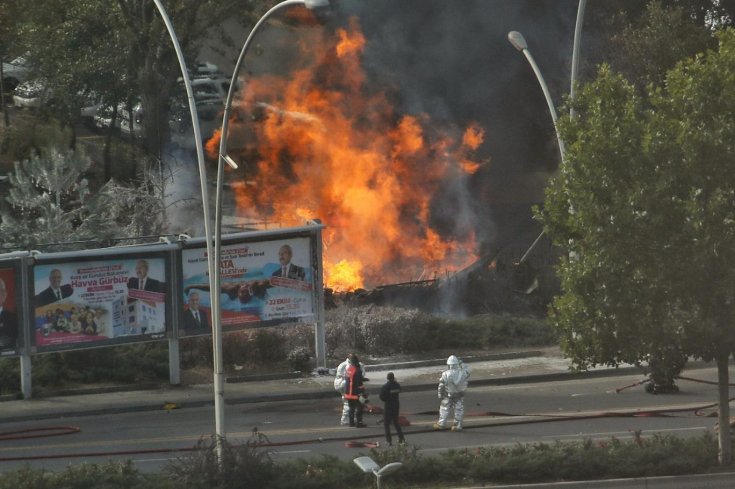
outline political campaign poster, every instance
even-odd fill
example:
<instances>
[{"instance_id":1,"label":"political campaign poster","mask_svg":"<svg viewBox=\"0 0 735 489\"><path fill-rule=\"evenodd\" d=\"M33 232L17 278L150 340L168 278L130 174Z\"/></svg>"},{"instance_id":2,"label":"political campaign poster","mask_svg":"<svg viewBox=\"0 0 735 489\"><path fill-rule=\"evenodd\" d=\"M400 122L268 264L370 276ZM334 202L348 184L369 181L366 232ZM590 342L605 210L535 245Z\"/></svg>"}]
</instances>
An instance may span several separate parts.
<instances>
[{"instance_id":1,"label":"political campaign poster","mask_svg":"<svg viewBox=\"0 0 735 489\"><path fill-rule=\"evenodd\" d=\"M19 328L20 323L18 315L18 305L20 301L16 285L16 279L18 276L15 268L3 268L0 265L0 356L5 356L16 355L18 352L18 339L20 335Z\"/></svg>"},{"instance_id":2,"label":"political campaign poster","mask_svg":"<svg viewBox=\"0 0 735 489\"><path fill-rule=\"evenodd\" d=\"M314 317L314 277L311 256L310 238L305 237L292 238L258 242L244 242L223 245L221 249L220 272L220 290L221 320L224 331L256 326L259 322L300 319L309 320ZM182 336L211 332L211 300L206 247L182 249L183 318L179 325ZM193 319L192 309L196 309L198 318L205 318L196 323Z\"/></svg>"},{"instance_id":3,"label":"political campaign poster","mask_svg":"<svg viewBox=\"0 0 735 489\"><path fill-rule=\"evenodd\" d=\"M114 342L143 337L161 338L166 334L166 262L163 257L128 257L85 261L36 264L33 268L34 341L37 349L67 347L72 348L91 343Z\"/></svg>"}]
</instances>

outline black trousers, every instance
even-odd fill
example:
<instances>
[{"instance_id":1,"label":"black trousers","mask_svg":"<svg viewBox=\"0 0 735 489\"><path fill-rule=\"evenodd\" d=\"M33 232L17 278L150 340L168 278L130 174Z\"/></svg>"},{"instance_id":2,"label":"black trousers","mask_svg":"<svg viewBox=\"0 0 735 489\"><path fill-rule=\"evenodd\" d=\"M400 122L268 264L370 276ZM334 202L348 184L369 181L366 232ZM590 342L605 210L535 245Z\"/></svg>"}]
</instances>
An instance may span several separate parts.
<instances>
[{"instance_id":1,"label":"black trousers","mask_svg":"<svg viewBox=\"0 0 735 489\"><path fill-rule=\"evenodd\" d=\"M390 425L393 424L394 426L400 442L404 442L404 437L399 421L399 415L397 411L395 412L387 411L387 409L384 413L384 417L383 419L384 423L385 435L386 440L390 445L392 442Z\"/></svg>"},{"instance_id":2,"label":"black trousers","mask_svg":"<svg viewBox=\"0 0 735 489\"><path fill-rule=\"evenodd\" d=\"M363 404L357 399L348 399L349 413L349 422L350 426L354 426L355 422L362 423L363 415Z\"/></svg>"}]
</instances>

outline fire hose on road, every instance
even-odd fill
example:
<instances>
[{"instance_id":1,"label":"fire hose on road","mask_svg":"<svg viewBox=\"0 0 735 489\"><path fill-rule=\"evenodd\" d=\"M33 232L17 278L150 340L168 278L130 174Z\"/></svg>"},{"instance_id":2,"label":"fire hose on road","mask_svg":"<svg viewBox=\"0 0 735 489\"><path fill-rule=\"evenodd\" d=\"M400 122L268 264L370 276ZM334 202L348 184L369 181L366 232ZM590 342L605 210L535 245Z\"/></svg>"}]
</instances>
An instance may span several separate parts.
<instances>
[{"instance_id":1,"label":"fire hose on road","mask_svg":"<svg viewBox=\"0 0 735 489\"><path fill-rule=\"evenodd\" d=\"M670 417L673 413L692 412L697 416L711 416L711 414L705 414L705 410L716 407L716 402L703 405L674 408L649 409L644 411L608 411L566 415L556 414L511 413L488 411L466 413L465 417L502 417L507 419L483 423L466 424L463 429L467 430L494 427L566 421L574 421L600 418L623 417ZM346 436L319 437L301 440L270 441L265 437L260 441L247 443L252 447L272 448L288 446L334 442L342 442L346 448L377 448L381 444L376 441L367 441L376 438L375 433L356 436L352 433ZM121 456L131 455L193 452L201 449L194 447L182 448L139 449L118 451L65 453L56 455L44 455L0 457L0 462L40 460L49 459ZM81 429L75 426L60 426L34 428L4 433L0 433L0 440L11 440L78 433ZM440 433L432 427L415 428L405 434ZM413 413L408 415L437 415L435 411ZM374 408L366 412L378 415L382 413L382 409ZM411 426L409 419L402 415L404 426ZM382 425L382 418L378 423Z\"/></svg>"}]
</instances>

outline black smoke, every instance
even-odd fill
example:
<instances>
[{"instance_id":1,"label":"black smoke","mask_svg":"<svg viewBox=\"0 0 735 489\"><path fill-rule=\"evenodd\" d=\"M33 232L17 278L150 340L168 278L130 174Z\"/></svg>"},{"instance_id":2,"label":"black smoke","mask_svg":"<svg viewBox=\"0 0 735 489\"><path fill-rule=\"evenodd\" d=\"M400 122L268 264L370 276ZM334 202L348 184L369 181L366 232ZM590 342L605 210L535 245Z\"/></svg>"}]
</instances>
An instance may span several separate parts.
<instances>
[{"instance_id":1,"label":"black smoke","mask_svg":"<svg viewBox=\"0 0 735 489\"><path fill-rule=\"evenodd\" d=\"M471 209L478 237L488 252L517 233L518 220L530 222L530 206L542 201L545 178L555 170L560 160L553 124L542 90L526 58L507 41L508 32L514 30L522 32L544 77L556 107L560 106L569 90L572 49L578 2L574 0L464 0L460 2L441 0L342 0L331 22L344 25L347 16L356 15L366 39L363 66L374 80L395 90L395 98L403 114L427 113L434 124L457 129L457 134L470 123L476 122L485 129L485 141L477 154L478 159L490 161L466 183L466 188L449 188L434 202L435 223L448 229L454 223L452 216L463 215L467 208Z\"/></svg>"}]
</instances>

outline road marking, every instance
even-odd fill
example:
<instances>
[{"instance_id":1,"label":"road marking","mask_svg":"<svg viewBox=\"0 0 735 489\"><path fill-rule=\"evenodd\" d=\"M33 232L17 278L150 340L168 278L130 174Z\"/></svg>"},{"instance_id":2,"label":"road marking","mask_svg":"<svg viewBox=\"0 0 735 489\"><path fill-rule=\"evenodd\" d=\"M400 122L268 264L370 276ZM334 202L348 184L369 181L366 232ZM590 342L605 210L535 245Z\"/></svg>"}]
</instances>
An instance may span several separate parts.
<instances>
[{"instance_id":1,"label":"road marking","mask_svg":"<svg viewBox=\"0 0 735 489\"><path fill-rule=\"evenodd\" d=\"M496 391L501 390L508 390L527 389L531 389L538 388L538 386L536 385L518 385L514 386L509 386L489 387L488 390Z\"/></svg>"},{"instance_id":2,"label":"road marking","mask_svg":"<svg viewBox=\"0 0 735 489\"><path fill-rule=\"evenodd\" d=\"M544 435L543 438L577 438L581 437L604 436L633 435L636 430L630 430L626 431L604 432L590 433L586 433L551 435ZM661 429L649 430L640 430L644 434L650 434L664 432L689 431L698 430L706 430L710 428L703 426L699 426L695 427Z\"/></svg>"},{"instance_id":3,"label":"road marking","mask_svg":"<svg viewBox=\"0 0 735 489\"><path fill-rule=\"evenodd\" d=\"M154 463L167 462L176 458L174 457L170 458L155 458L137 459L133 459L132 461L137 464L138 463Z\"/></svg>"}]
</instances>

